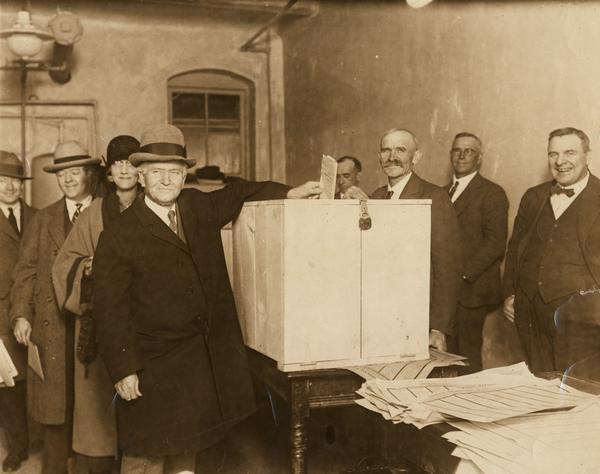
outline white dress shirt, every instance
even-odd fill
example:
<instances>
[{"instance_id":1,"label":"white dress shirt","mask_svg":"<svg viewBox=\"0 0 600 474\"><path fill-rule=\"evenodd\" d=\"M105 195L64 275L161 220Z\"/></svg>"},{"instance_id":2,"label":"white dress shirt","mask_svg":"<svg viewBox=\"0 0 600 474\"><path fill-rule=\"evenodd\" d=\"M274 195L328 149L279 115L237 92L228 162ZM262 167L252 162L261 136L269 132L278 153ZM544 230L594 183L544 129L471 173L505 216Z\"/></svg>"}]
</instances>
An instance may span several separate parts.
<instances>
[{"instance_id":1,"label":"white dress shirt","mask_svg":"<svg viewBox=\"0 0 600 474\"><path fill-rule=\"evenodd\" d=\"M478 171L475 171L467 175L460 177L453 176L453 182L451 188L455 183L459 183L458 184L451 198L451 201L453 204L464 191L469 184L476 175Z\"/></svg>"},{"instance_id":2,"label":"white dress shirt","mask_svg":"<svg viewBox=\"0 0 600 474\"><path fill-rule=\"evenodd\" d=\"M4 203L0 203L0 208L7 220L9 216L9 208L12 208L16 221L20 233L22 231L21 226L21 203L19 199L17 202L11 205L8 205Z\"/></svg>"},{"instance_id":3,"label":"white dress shirt","mask_svg":"<svg viewBox=\"0 0 600 474\"><path fill-rule=\"evenodd\" d=\"M388 192L393 190L393 196L392 194L391 199L400 199L400 197L408 182L408 181L412 175L412 172L409 172L409 173L402 177L400 181L398 182L393 186L388 185L387 190L388 188Z\"/></svg>"},{"instance_id":4,"label":"white dress shirt","mask_svg":"<svg viewBox=\"0 0 600 474\"><path fill-rule=\"evenodd\" d=\"M570 198L565 194L551 194L550 200L555 219L558 219L574 201L580 193L584 190L588 183L589 179L589 171L584 178L572 185L564 187L558 184L559 187L569 189L573 189L574 193Z\"/></svg>"},{"instance_id":5,"label":"white dress shirt","mask_svg":"<svg viewBox=\"0 0 600 474\"><path fill-rule=\"evenodd\" d=\"M65 197L65 200L69 219L72 223L73 217L77 209L77 204L80 203L82 204L80 211L81 212L87 208L91 203L93 199L91 195L89 195L81 201L75 201Z\"/></svg>"},{"instance_id":6,"label":"white dress shirt","mask_svg":"<svg viewBox=\"0 0 600 474\"><path fill-rule=\"evenodd\" d=\"M175 211L175 202L170 206L164 206L160 205L153 201L145 195L144 200L145 204L170 228L170 223L169 219L168 214L171 210Z\"/></svg>"}]
</instances>

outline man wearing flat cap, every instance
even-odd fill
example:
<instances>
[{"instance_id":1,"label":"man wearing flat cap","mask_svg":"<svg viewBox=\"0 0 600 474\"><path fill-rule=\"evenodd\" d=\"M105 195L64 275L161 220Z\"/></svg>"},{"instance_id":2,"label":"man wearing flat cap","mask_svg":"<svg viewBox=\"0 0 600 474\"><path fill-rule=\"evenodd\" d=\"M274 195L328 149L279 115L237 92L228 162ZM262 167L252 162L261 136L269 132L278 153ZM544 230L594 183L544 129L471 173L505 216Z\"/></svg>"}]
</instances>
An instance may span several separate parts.
<instances>
[{"instance_id":1,"label":"man wearing flat cap","mask_svg":"<svg viewBox=\"0 0 600 474\"><path fill-rule=\"evenodd\" d=\"M19 158L13 153L0 150L0 231L0 337L16 367L18 372L13 387L7 386L0 388L0 417L2 418L8 446L8 456L3 460L2 469L5 473L18 470L22 461L28 458L28 439L26 401L26 376L27 370L26 349L17 343L13 334L9 313L10 304L9 295L13 282L10 271L15 265L17 261L19 245L23 231L36 212L21 199L21 194L24 180L31 179L25 175L25 169Z\"/></svg>"},{"instance_id":2,"label":"man wearing flat cap","mask_svg":"<svg viewBox=\"0 0 600 474\"><path fill-rule=\"evenodd\" d=\"M28 374L28 410L33 419L42 424L44 429L44 448L42 462L42 474L67 473L67 461L70 454L70 436L73 409L74 329L73 318L65 318L57 304L52 283L51 271L54 260L74 222L82 211L89 206L92 200L90 189L94 166L100 164L100 159L92 158L79 142L67 141L57 145L53 158L53 164L44 167L44 171L55 174L64 197L36 213L26 230L21 243L18 261L13 273L14 283L11 293L11 316L17 341L26 346L33 344L38 348L44 378L30 370Z\"/></svg>"},{"instance_id":3,"label":"man wearing flat cap","mask_svg":"<svg viewBox=\"0 0 600 474\"><path fill-rule=\"evenodd\" d=\"M244 201L280 198L300 198L320 194L318 183L310 182L293 189L278 183L237 181L220 190L208 193L183 188L187 167L194 165L194 160L187 158L182 131L171 125L157 125L142 133L140 151L129 158L139 171L140 180L145 192L102 233L96 252L93 271L95 315L100 353L118 393L117 410L119 446L123 453L121 472L151 473L194 471L195 453L221 440L227 429L255 411L255 401L242 338L226 268L220 230L239 213Z\"/></svg>"}]
</instances>

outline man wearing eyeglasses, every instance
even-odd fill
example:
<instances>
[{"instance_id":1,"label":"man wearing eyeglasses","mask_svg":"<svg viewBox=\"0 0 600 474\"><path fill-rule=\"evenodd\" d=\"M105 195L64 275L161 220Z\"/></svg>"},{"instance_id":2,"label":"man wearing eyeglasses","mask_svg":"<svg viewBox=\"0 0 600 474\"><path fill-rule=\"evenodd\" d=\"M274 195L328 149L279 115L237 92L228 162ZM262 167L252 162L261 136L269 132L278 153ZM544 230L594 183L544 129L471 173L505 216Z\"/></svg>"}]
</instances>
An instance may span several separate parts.
<instances>
[{"instance_id":1,"label":"man wearing eyeglasses","mask_svg":"<svg viewBox=\"0 0 600 474\"><path fill-rule=\"evenodd\" d=\"M103 232L99 240L94 260L94 313L100 353L118 394L116 398L119 448L123 451L121 473L194 472L196 453L219 441L229 428L253 412L255 401L241 333L227 272L220 229L236 216L246 200L307 197L320 195L319 184L310 182L296 188L270 182L250 182L240 179L219 190L208 193L183 188L187 170L196 161L187 157L183 133L176 127L164 124L148 128L142 135L140 150L128 158L137 167L144 193Z\"/></svg>"},{"instance_id":2,"label":"man wearing eyeglasses","mask_svg":"<svg viewBox=\"0 0 600 474\"><path fill-rule=\"evenodd\" d=\"M431 272L430 295L430 345L441 350L447 350L448 337L453 335L455 324L454 320L460 279L460 246L458 222L447 193L441 188L419 177L412 169L422 156L417 140L412 132L402 129L393 129L384 133L381 139L379 157L381 166L388 179L388 184L375 190L371 195L372 199L432 199L431 218ZM411 256L408 258L418 258L418 256Z\"/></svg>"},{"instance_id":3,"label":"man wearing eyeglasses","mask_svg":"<svg viewBox=\"0 0 600 474\"><path fill-rule=\"evenodd\" d=\"M485 317L502 303L500 267L505 252L507 235L508 201L504 189L480 175L479 170L483 154L481 140L474 134L463 132L455 136L450 153L450 159L454 172L452 182L445 187L455 208L461 232L462 250L462 282L460 288L456 319L456 351L467 357L470 365L463 369L463 373L472 373L482 369L481 355L482 333Z\"/></svg>"},{"instance_id":4,"label":"man wearing eyeglasses","mask_svg":"<svg viewBox=\"0 0 600 474\"><path fill-rule=\"evenodd\" d=\"M549 135L547 153L549 170L553 180L528 189L522 197L508 246L504 277L504 315L515 324L528 366L533 373L567 369L572 364L571 355L561 353L560 347L565 341L557 331L557 326L562 324L562 308L568 301L570 305L587 292L594 294L600 286L600 180L589 172L590 149L589 138L583 131L569 127L552 131ZM579 313L580 318L598 319L596 310L591 314ZM575 348L583 359L582 348ZM593 349L597 350L598 338Z\"/></svg>"}]
</instances>

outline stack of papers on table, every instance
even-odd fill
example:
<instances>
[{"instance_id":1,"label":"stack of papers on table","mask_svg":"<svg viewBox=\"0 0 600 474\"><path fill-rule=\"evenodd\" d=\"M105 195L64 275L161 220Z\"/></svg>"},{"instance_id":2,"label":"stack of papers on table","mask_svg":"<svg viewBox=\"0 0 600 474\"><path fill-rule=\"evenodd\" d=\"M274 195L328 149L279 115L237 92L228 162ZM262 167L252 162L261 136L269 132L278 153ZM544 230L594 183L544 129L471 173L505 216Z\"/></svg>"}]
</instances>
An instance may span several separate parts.
<instances>
[{"instance_id":1,"label":"stack of papers on table","mask_svg":"<svg viewBox=\"0 0 600 474\"><path fill-rule=\"evenodd\" d=\"M363 398L356 401L359 405L379 413L386 419L398 423L410 423L420 428L436 423L445 422L461 431L448 432L444 437L458 446L452 454L471 461L485 473L514 472L600 472L600 451L592 445L600 438L600 398L561 384L560 380L537 379L522 362L513 366L491 369L462 377L420 380L368 381L357 391ZM553 470L547 470L550 461Z\"/></svg>"},{"instance_id":2,"label":"stack of papers on table","mask_svg":"<svg viewBox=\"0 0 600 474\"><path fill-rule=\"evenodd\" d=\"M438 367L459 366L465 366L466 357L437 350L429 347L430 359L398 362L382 364L375 364L364 366L347 368L367 380L379 379L386 380L411 379L423 379L428 377L434 368Z\"/></svg>"}]
</instances>

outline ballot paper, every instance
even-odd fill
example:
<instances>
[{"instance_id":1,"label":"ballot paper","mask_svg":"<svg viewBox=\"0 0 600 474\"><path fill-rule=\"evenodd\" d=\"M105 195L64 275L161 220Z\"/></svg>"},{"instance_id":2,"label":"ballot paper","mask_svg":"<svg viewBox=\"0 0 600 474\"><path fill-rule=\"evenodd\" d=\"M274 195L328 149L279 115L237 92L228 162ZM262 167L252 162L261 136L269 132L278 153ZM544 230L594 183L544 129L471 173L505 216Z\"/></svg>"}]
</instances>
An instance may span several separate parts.
<instances>
[{"instance_id":1,"label":"ballot paper","mask_svg":"<svg viewBox=\"0 0 600 474\"><path fill-rule=\"evenodd\" d=\"M34 344L31 341L28 346L28 364L31 369L44 381L45 379L42 367L41 360L38 347Z\"/></svg>"},{"instance_id":2,"label":"ballot paper","mask_svg":"<svg viewBox=\"0 0 600 474\"><path fill-rule=\"evenodd\" d=\"M334 199L336 186L337 172L337 161L332 157L328 155L322 155L321 167L320 184L321 192L320 199Z\"/></svg>"},{"instance_id":3,"label":"ballot paper","mask_svg":"<svg viewBox=\"0 0 600 474\"><path fill-rule=\"evenodd\" d=\"M385 364L375 364L359 367L353 367L347 368L367 380L379 379L386 380L411 379L422 379L426 378L431 374L432 370L438 367L457 366L465 366L466 357L441 351L434 348L429 348L430 359L389 363Z\"/></svg>"},{"instance_id":4,"label":"ballot paper","mask_svg":"<svg viewBox=\"0 0 600 474\"><path fill-rule=\"evenodd\" d=\"M14 386L14 379L18 374L18 372L1 338L0 341L0 383L10 387Z\"/></svg>"},{"instance_id":5,"label":"ballot paper","mask_svg":"<svg viewBox=\"0 0 600 474\"><path fill-rule=\"evenodd\" d=\"M383 417L396 423L410 423L420 428L435 423L451 420L467 420L477 422L493 422L545 410L563 410L580 405L591 400L593 396L562 384L559 379L549 380L539 378L530 373L522 362L513 366L487 370L461 377L408 380L382 380L376 379L365 382L357 392L363 399L359 404L364 407L382 414Z\"/></svg>"},{"instance_id":6,"label":"ballot paper","mask_svg":"<svg viewBox=\"0 0 600 474\"><path fill-rule=\"evenodd\" d=\"M590 401L570 411L532 414L491 423L483 423L463 421L448 423L459 431L451 431L442 436L458 446L452 454L458 457L470 460L482 471L488 473L537 473L560 472L595 473L600 472L600 452L597 448L597 441L600 437L600 400L594 396Z\"/></svg>"}]
</instances>

